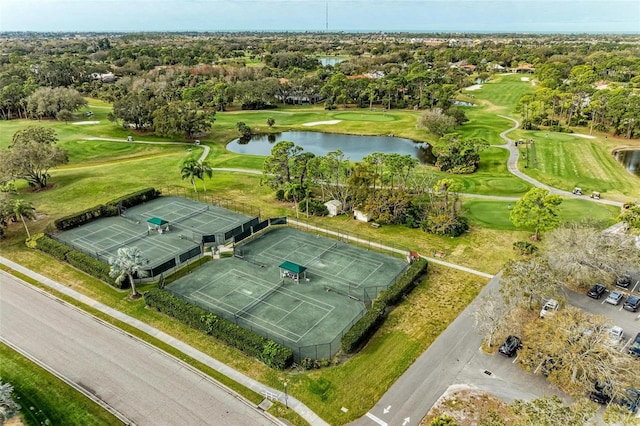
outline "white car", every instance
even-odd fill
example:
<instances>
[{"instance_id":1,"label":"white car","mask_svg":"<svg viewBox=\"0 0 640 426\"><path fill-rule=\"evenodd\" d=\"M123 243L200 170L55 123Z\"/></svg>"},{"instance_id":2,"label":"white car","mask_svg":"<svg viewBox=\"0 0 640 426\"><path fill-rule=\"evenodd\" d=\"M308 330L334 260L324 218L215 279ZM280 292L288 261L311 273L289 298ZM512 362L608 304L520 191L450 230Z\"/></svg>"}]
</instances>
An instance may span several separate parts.
<instances>
[{"instance_id":1,"label":"white car","mask_svg":"<svg viewBox=\"0 0 640 426\"><path fill-rule=\"evenodd\" d=\"M618 326L613 326L609 331L608 336L608 340L610 344L615 345L619 343L623 340L624 336L624 332L622 328Z\"/></svg>"},{"instance_id":2,"label":"white car","mask_svg":"<svg viewBox=\"0 0 640 426\"><path fill-rule=\"evenodd\" d=\"M541 310L540 313L540 318L545 318L546 316L550 316L554 314L557 310L559 306L559 302L554 299L549 299L545 304Z\"/></svg>"},{"instance_id":3,"label":"white car","mask_svg":"<svg viewBox=\"0 0 640 426\"><path fill-rule=\"evenodd\" d=\"M618 305L622 300L624 296L624 293L617 291L612 291L606 299L605 302L614 305Z\"/></svg>"}]
</instances>

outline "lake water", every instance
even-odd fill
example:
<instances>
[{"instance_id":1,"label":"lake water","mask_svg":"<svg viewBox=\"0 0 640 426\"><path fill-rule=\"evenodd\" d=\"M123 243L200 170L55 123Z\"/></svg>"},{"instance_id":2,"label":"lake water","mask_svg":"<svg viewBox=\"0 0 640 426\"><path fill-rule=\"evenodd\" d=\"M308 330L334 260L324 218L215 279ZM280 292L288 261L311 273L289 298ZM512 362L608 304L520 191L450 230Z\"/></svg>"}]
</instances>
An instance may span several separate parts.
<instances>
[{"instance_id":1,"label":"lake water","mask_svg":"<svg viewBox=\"0 0 640 426\"><path fill-rule=\"evenodd\" d=\"M254 135L248 142L236 138L226 146L228 150L236 153L269 156L274 145L281 141L289 141L302 147L305 152L311 152L318 156L323 156L332 151L341 150L347 159L355 162L360 161L366 156L374 152L395 153L402 155L409 154L416 158L423 164L435 164L435 158L428 143L418 143L408 139L389 136L362 136L313 132L292 131L266 135Z\"/></svg>"},{"instance_id":2,"label":"lake water","mask_svg":"<svg viewBox=\"0 0 640 426\"><path fill-rule=\"evenodd\" d=\"M614 156L617 161L624 165L625 168L636 175L640 176L640 150L619 150L614 152Z\"/></svg>"},{"instance_id":3,"label":"lake water","mask_svg":"<svg viewBox=\"0 0 640 426\"><path fill-rule=\"evenodd\" d=\"M334 66L344 61L344 59L334 58L325 57L323 58L319 58L317 59L321 62L322 66L326 66L329 65Z\"/></svg>"}]
</instances>

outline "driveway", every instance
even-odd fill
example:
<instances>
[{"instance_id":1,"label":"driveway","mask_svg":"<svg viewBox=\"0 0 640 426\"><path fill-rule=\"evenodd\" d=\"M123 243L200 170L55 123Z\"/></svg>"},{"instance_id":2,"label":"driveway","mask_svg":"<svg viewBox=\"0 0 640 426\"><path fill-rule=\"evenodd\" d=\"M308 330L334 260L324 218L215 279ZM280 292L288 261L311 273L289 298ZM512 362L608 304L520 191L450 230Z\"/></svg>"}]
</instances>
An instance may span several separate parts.
<instances>
[{"instance_id":1,"label":"driveway","mask_svg":"<svg viewBox=\"0 0 640 426\"><path fill-rule=\"evenodd\" d=\"M278 420L259 410L232 391L179 360L108 324L5 273L0 270L0 339L51 370L88 396L107 407L124 423L140 425L216 424L235 425L282 425Z\"/></svg>"}]
</instances>

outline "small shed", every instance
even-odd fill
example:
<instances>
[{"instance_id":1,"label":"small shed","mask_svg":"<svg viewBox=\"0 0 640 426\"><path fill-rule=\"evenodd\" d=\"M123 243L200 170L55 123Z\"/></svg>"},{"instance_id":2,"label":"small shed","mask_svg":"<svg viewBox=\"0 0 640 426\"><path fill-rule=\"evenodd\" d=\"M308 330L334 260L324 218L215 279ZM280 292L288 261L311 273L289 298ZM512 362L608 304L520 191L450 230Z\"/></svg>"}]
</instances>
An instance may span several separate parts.
<instances>
[{"instance_id":1,"label":"small shed","mask_svg":"<svg viewBox=\"0 0 640 426\"><path fill-rule=\"evenodd\" d=\"M336 216L342 212L342 203L339 201L334 199L326 202L324 204L327 208L329 217L333 217Z\"/></svg>"},{"instance_id":2,"label":"small shed","mask_svg":"<svg viewBox=\"0 0 640 426\"><path fill-rule=\"evenodd\" d=\"M369 215L362 211L355 209L353 211L353 219L365 222L369 222L370 220Z\"/></svg>"},{"instance_id":3,"label":"small shed","mask_svg":"<svg viewBox=\"0 0 640 426\"><path fill-rule=\"evenodd\" d=\"M306 271L307 268L301 265L289 261L285 261L279 265L281 278L290 278L297 283L299 283L301 275L307 282Z\"/></svg>"}]
</instances>

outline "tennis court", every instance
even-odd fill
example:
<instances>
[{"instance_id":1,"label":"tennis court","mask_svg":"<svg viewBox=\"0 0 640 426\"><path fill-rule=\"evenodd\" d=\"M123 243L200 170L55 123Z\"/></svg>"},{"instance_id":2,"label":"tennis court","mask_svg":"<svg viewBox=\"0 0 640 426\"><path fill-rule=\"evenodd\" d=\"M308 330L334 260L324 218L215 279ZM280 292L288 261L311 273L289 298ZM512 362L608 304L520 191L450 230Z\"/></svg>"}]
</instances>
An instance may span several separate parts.
<instances>
[{"instance_id":1,"label":"tennis court","mask_svg":"<svg viewBox=\"0 0 640 426\"><path fill-rule=\"evenodd\" d=\"M103 262L116 255L118 248L127 246L140 248L145 258L149 260L149 270L154 277L201 254L205 244L215 244L219 241L228 240L229 233L241 231L248 224L257 223L258 219L240 214L218 207L179 197L161 197L128 209L121 216L100 218L75 228L64 231L54 235L56 239ZM148 221L161 218L164 225L161 229Z\"/></svg>"},{"instance_id":2,"label":"tennis court","mask_svg":"<svg viewBox=\"0 0 640 426\"><path fill-rule=\"evenodd\" d=\"M199 306L293 349L297 361L308 356L316 359L332 357L339 350L341 336L365 313L364 298L372 299L381 290L388 287L408 266L403 260L372 252L340 242L289 228L278 228L269 230L241 247L242 256L217 260L207 263L190 274L167 286L167 290ZM291 279L280 266L284 261L295 262L306 267L306 278Z\"/></svg>"}]
</instances>

